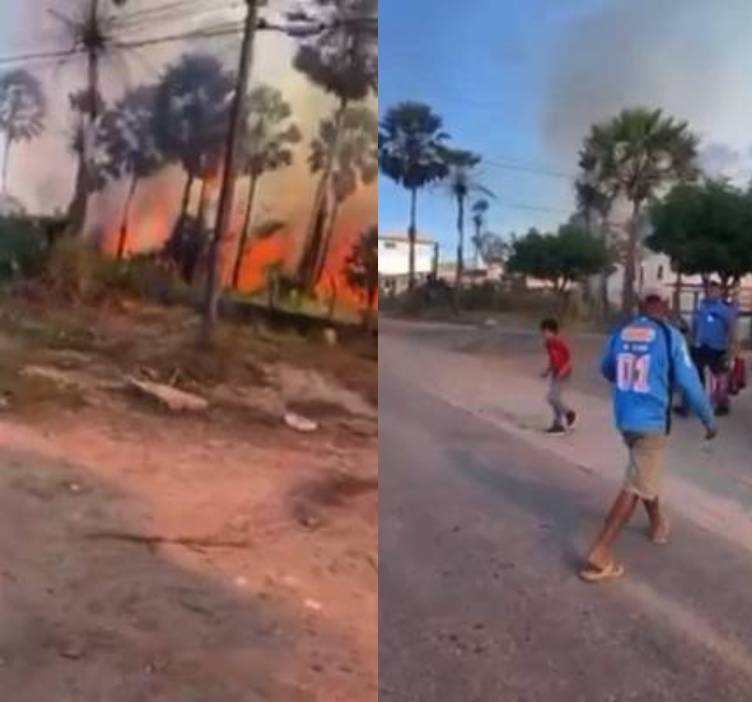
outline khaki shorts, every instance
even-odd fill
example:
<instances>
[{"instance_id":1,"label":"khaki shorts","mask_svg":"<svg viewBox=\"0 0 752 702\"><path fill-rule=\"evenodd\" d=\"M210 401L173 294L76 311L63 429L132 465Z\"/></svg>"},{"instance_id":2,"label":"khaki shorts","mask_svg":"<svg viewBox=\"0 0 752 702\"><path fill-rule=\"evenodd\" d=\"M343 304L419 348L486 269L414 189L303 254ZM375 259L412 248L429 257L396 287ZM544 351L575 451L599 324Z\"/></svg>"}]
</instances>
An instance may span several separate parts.
<instances>
[{"instance_id":1,"label":"khaki shorts","mask_svg":"<svg viewBox=\"0 0 752 702\"><path fill-rule=\"evenodd\" d=\"M629 462L625 476L624 489L644 500L655 500L661 495L666 461L666 450L668 443L668 437L661 433L647 433L625 432L623 436L629 451Z\"/></svg>"}]
</instances>

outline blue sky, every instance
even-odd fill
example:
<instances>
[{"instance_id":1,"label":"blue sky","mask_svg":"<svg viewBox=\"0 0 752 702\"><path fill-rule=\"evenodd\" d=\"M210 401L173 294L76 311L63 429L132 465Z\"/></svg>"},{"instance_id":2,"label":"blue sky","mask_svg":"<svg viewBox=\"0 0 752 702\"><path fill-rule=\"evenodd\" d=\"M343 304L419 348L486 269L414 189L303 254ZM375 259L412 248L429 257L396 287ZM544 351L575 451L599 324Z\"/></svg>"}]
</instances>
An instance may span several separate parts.
<instances>
[{"instance_id":1,"label":"blue sky","mask_svg":"<svg viewBox=\"0 0 752 702\"><path fill-rule=\"evenodd\" d=\"M752 3L742 0L708 3L704 0L516 0L473 0L464 4L453 0L380 0L379 108L382 115L394 103L406 99L426 101L442 116L455 144L481 153L489 161L564 174L575 172L577 147L590 124L634 103L658 106L688 121L703 140L714 169L733 174L749 171L751 109L748 82L752 61L745 30L752 24ZM480 169L485 182L499 198L490 211L489 229L500 234L525 231L528 227L551 228L566 219L574 204L571 179L502 167L489 163ZM438 239L448 257L455 246L454 210L448 197L439 188L420 194L418 229ZM386 178L379 178L379 221L381 231L405 231L408 217L408 196Z\"/></svg>"},{"instance_id":2,"label":"blue sky","mask_svg":"<svg viewBox=\"0 0 752 702\"><path fill-rule=\"evenodd\" d=\"M571 164L552 161L540 137L541 92L549 57L546 47L551 45L562 24L570 21L574 13L561 5L579 5L574 15L599 4L597 0L565 4L559 0L523 2L516 0L475 0L462 6L450 1L420 0L382 0L380 4L380 46L379 103L382 114L391 105L406 98L428 102L445 119L445 127L457 144L477 151L492 161L562 172L572 171ZM566 179L488 165L482 167L483 180L498 196L489 215L489 228L502 234L531 226L548 227L566 217L565 211L571 203L572 183ZM454 206L439 187L433 191L421 193L419 204L419 227L439 239L449 250L454 244ZM379 218L381 231L405 229L408 209L407 195L386 178L379 179Z\"/></svg>"}]
</instances>

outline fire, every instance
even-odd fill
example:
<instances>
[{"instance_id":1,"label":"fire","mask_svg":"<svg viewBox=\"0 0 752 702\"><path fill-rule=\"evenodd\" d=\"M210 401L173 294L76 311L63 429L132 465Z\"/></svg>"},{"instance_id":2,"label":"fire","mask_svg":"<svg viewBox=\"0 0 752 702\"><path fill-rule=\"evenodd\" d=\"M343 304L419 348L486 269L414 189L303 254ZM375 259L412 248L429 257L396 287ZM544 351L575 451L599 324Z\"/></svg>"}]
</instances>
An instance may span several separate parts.
<instances>
[{"instance_id":1,"label":"fire","mask_svg":"<svg viewBox=\"0 0 752 702\"><path fill-rule=\"evenodd\" d=\"M176 219L176 192L174 187L152 181L150 187L140 188L132 204L126 239L126 254L131 255L160 249L172 234ZM266 285L269 265L278 264L289 274L293 274L300 246L298 238L301 227L283 229L271 236L250 238L240 269L239 290L250 293L262 292ZM365 302L363 292L352 289L348 284L345 272L346 262L363 227L357 217L341 217L331 242L322 277L315 291L323 303L335 299L338 304L360 310ZM230 285L236 260L242 208L238 209L231 223L231 230L224 242L220 253L223 280ZM100 245L104 255L116 256L121 233L122 209L112 207L100 228Z\"/></svg>"},{"instance_id":2,"label":"fire","mask_svg":"<svg viewBox=\"0 0 752 702\"><path fill-rule=\"evenodd\" d=\"M336 295L338 301L354 308L361 308L364 302L362 294L349 286L345 273L346 263L354 244L360 235L361 226L351 221L342 221L332 238L322 277L315 291L324 299Z\"/></svg>"},{"instance_id":3,"label":"fire","mask_svg":"<svg viewBox=\"0 0 752 702\"><path fill-rule=\"evenodd\" d=\"M268 267L277 263L283 266L289 262L293 247L291 246L289 232L283 231L266 238L251 240L241 263L239 282L239 290L249 292L258 292L265 287ZM237 254L238 238L237 234L228 238L223 257L224 279L230 281Z\"/></svg>"}]
</instances>

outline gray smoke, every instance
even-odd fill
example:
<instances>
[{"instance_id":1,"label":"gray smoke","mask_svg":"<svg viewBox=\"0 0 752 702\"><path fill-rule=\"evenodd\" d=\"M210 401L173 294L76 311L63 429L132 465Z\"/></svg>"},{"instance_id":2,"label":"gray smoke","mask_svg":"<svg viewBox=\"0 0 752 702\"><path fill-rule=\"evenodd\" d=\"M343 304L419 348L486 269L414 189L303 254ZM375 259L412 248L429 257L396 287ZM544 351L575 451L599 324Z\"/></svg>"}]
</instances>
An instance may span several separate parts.
<instances>
[{"instance_id":1,"label":"gray smoke","mask_svg":"<svg viewBox=\"0 0 752 702\"><path fill-rule=\"evenodd\" d=\"M747 0L724 0L718 3L701 0L610 0L602 9L574 23L563 34L550 59L543 105L542 130L552 158L559 162L574 164L579 146L592 123L618 113L622 108L639 105L659 107L678 118L686 119L708 147L706 156L713 166L743 170L750 159L749 115L752 111L752 92L748 88L752 67L752 55L748 35L752 20L752 3Z\"/></svg>"}]
</instances>

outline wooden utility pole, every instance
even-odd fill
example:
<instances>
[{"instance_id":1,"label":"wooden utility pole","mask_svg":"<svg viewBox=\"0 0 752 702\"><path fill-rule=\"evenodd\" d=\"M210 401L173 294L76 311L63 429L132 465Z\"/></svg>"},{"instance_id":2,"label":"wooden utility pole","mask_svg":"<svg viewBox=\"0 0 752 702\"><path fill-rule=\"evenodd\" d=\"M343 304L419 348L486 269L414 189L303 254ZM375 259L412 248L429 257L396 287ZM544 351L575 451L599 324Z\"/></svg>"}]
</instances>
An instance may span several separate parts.
<instances>
[{"instance_id":1,"label":"wooden utility pole","mask_svg":"<svg viewBox=\"0 0 752 702\"><path fill-rule=\"evenodd\" d=\"M87 88L80 106L83 120L80 136L81 140L78 168L73 198L67 212L68 232L73 235L79 235L85 223L88 198L91 188L90 160L93 145L95 125L99 116L99 64L100 54L104 51L106 40L102 33L100 10L100 0L90 0L87 16L79 21L74 21L51 10L52 14L69 26L73 26L80 37L87 58Z\"/></svg>"},{"instance_id":2,"label":"wooden utility pole","mask_svg":"<svg viewBox=\"0 0 752 702\"><path fill-rule=\"evenodd\" d=\"M253 47L257 22L259 0L246 0L247 10L244 33L240 56L236 89L231 110L230 123L224 157L224 168L220 191L216 223L209 250L207 283L205 293L203 322L202 327L202 341L207 344L211 342L213 332L218 316L219 304L222 292L221 247L229 229L233 211L234 195L239 156L239 147L244 131L244 119L250 73L253 57Z\"/></svg>"}]
</instances>

